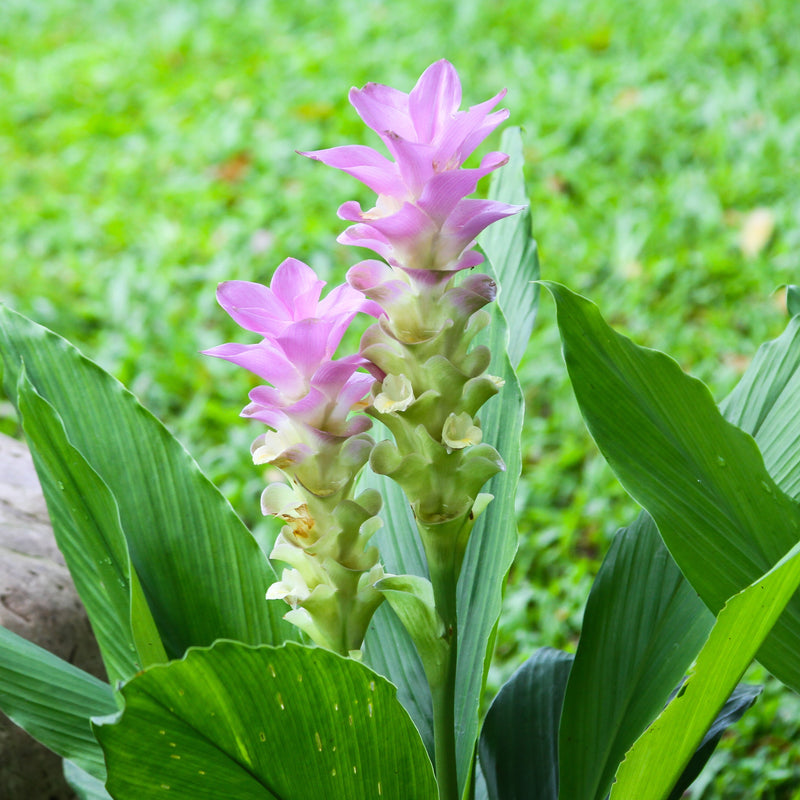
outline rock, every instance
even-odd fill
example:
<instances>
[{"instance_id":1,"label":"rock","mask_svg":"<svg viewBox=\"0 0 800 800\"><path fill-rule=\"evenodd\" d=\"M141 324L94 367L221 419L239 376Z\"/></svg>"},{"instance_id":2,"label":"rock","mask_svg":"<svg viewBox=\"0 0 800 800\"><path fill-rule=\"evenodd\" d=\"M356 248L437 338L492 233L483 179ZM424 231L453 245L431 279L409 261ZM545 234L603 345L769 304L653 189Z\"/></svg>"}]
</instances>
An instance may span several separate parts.
<instances>
[{"instance_id":1,"label":"rock","mask_svg":"<svg viewBox=\"0 0 800 800\"><path fill-rule=\"evenodd\" d=\"M52 652L61 658L104 679L105 674L100 654L84 609L78 597L63 558L56 545L43 496L30 454L24 444L0 434L0 624ZM0 712L0 798L11 800L72 800L74 796L63 778L61 759L39 744Z\"/></svg>"}]
</instances>

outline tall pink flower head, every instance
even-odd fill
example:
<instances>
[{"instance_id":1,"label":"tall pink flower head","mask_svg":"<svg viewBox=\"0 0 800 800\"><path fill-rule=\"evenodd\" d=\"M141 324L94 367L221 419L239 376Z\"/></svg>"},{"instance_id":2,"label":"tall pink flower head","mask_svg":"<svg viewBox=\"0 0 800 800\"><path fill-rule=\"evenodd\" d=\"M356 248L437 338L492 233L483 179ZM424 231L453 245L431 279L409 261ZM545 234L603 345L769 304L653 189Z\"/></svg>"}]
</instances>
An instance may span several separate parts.
<instances>
[{"instance_id":1,"label":"tall pink flower head","mask_svg":"<svg viewBox=\"0 0 800 800\"><path fill-rule=\"evenodd\" d=\"M480 264L484 258L472 249L477 235L492 222L520 211L520 207L493 201L468 198L481 178L508 161L506 154L495 152L485 155L477 168L462 168L463 163L483 140L508 116L507 110L491 111L505 95L505 90L489 100L461 111L461 85L454 67L444 59L428 67L409 94L374 82L350 91L350 100L365 123L381 137L394 161L366 146L348 145L303 154L353 175L378 194L375 206L365 212L355 200L344 203L339 210L339 217L355 223L338 238L342 243L371 248L393 266L409 271L434 271L448 274Z\"/></svg>"}]
</instances>

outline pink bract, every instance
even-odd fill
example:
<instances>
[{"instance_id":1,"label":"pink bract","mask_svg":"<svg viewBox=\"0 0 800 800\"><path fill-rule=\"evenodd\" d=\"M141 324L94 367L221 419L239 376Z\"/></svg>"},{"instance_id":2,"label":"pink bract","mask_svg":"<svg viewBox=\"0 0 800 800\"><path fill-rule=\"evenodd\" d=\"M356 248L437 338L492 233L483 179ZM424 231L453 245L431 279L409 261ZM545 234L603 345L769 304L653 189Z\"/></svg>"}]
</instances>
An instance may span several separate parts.
<instances>
[{"instance_id":1,"label":"pink bract","mask_svg":"<svg viewBox=\"0 0 800 800\"><path fill-rule=\"evenodd\" d=\"M394 160L360 144L302 153L352 175L378 194L376 205L367 211L353 201L341 205L339 217L355 223L339 237L339 242L371 248L393 266L409 270L455 271L480 264L483 258L472 250L477 234L494 221L518 212L521 207L485 200L464 200L474 191L479 179L508 161L506 154L493 152L483 157L480 167L462 170L461 165L480 143L508 116L507 110L491 111L504 96L505 92L467 110L459 110L462 88L455 68L444 59L430 65L409 94L372 82L360 90L352 89L349 98L361 117L382 139Z\"/></svg>"},{"instance_id":2,"label":"pink bract","mask_svg":"<svg viewBox=\"0 0 800 800\"><path fill-rule=\"evenodd\" d=\"M228 343L206 350L205 354L224 359L248 369L272 385L255 388L242 415L257 418L277 430L291 428L291 422L338 436L349 436L369 426L369 420L348 421L347 417L354 405L366 395L373 381L372 375L356 372L366 362L357 354L333 361L335 352L347 327L358 312L364 312L376 316L382 313L380 307L346 284L335 287L320 301L320 293L325 284L305 263L289 258L276 269L269 287L246 281L231 281L220 284L217 295L220 303L240 326L262 335L264 339L254 344Z\"/></svg>"}]
</instances>

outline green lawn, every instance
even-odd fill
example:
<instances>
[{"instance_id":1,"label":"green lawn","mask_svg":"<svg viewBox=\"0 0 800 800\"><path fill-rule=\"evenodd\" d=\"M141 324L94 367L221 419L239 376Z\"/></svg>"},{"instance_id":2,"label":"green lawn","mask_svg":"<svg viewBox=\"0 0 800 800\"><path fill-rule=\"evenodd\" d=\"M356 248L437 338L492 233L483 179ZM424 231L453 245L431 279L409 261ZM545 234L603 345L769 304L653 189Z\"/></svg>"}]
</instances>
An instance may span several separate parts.
<instances>
[{"instance_id":1,"label":"green lawn","mask_svg":"<svg viewBox=\"0 0 800 800\"><path fill-rule=\"evenodd\" d=\"M351 142L376 143L347 102L347 89L374 80L408 90L428 63L445 56L459 68L468 105L507 87L511 121L524 129L534 226L540 246L543 277L563 282L592 298L615 325L641 343L667 351L723 398L760 342L780 333L786 318L780 284L800 282L800 55L796 47L800 5L794 0L551 2L328 0L277 2L110 0L88 2L7 0L0 9L0 299L69 338L130 386L173 429L250 523L259 527L258 496L264 478L249 462L248 446L257 429L237 417L250 383L241 369L197 355L199 350L241 335L214 301L216 282L233 278L265 281L287 255L303 259L333 282L361 255L334 242L343 225L334 212L341 201L370 196L357 182L293 152ZM613 532L636 512L584 431L561 361L552 303L546 296L521 375L528 403L522 488L519 497L521 546L511 578L491 681L495 686L538 645L574 647L586 594ZM790 798L800 787L800 701L772 685L711 763L727 771L709 779L703 798ZM0 398L0 431L17 433L12 408Z\"/></svg>"}]
</instances>

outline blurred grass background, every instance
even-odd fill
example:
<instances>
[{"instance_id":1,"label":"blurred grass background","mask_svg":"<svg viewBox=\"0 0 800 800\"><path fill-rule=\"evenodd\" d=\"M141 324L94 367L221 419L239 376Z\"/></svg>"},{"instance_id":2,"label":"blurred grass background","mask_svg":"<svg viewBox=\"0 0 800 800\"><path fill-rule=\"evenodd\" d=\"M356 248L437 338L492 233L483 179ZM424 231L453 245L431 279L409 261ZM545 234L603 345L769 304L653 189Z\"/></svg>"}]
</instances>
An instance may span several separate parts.
<instances>
[{"instance_id":1,"label":"blurred grass background","mask_svg":"<svg viewBox=\"0 0 800 800\"><path fill-rule=\"evenodd\" d=\"M0 300L64 335L126 383L176 433L251 525L259 529L258 495L264 478L249 462L248 446L258 429L236 417L252 384L243 370L197 355L205 347L243 337L214 301L214 286L223 279L268 280L279 262L290 255L309 262L326 280L337 281L361 255L334 242L343 225L334 212L345 199L369 200L369 192L355 181L293 152L352 142L377 144L347 102L347 88L376 80L408 91L424 68L439 57L451 59L462 76L465 106L480 102L505 85L511 122L524 128L528 181L544 277L565 283L596 301L609 321L640 343L667 351L721 398L731 389L760 342L778 335L786 320L781 284L800 282L800 56L797 49L800 7L794 0L676 0L672 3L572 0L562 3L351 0L245 1L5 0L0 9ZM585 598L611 536L636 513L584 430L561 360L552 304L546 296L521 374L528 405L520 502L520 553L512 571L490 683L495 687L539 645L575 648ZM693 791L696 798L800 797L800 700L770 681L766 693L726 739ZM19 435L12 407L0 396L0 431Z\"/></svg>"}]
</instances>

